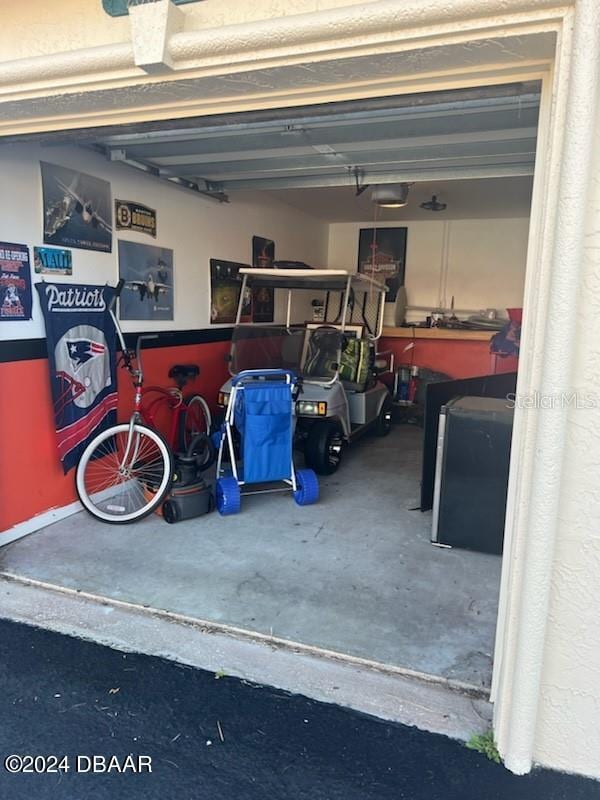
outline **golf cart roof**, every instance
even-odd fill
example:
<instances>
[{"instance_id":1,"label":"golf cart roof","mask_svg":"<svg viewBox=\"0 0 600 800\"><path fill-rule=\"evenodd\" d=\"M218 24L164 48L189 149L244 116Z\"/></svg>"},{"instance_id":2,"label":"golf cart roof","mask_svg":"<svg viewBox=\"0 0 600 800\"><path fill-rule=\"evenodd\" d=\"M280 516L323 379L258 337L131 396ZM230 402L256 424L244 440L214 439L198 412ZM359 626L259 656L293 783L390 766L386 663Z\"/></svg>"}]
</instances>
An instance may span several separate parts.
<instances>
[{"instance_id":1,"label":"golf cart roof","mask_svg":"<svg viewBox=\"0 0 600 800\"><path fill-rule=\"evenodd\" d=\"M350 273L344 270L310 269L277 269L241 268L239 273L247 276L247 285L252 286L265 286L274 288L299 289L345 290L348 278L351 277L351 288L360 291L370 291L387 292L388 288L385 284L359 273Z\"/></svg>"}]
</instances>

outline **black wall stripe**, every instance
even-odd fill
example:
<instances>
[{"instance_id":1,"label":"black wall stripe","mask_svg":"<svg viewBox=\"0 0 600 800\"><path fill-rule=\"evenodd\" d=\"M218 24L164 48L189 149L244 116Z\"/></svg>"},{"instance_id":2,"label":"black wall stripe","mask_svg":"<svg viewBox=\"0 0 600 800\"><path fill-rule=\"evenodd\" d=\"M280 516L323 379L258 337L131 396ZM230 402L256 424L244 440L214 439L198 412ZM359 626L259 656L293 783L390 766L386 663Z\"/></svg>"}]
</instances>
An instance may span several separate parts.
<instances>
[{"instance_id":1,"label":"black wall stripe","mask_svg":"<svg viewBox=\"0 0 600 800\"><path fill-rule=\"evenodd\" d=\"M150 349L217 342L230 341L232 334L233 328L187 330L175 331L149 331L145 333L158 334L158 338L144 342L144 349ZM0 363L34 360L47 358L46 340L42 338L25 340L10 340L0 342ZM130 347L134 347L137 339L141 332L125 334L126 344Z\"/></svg>"}]
</instances>

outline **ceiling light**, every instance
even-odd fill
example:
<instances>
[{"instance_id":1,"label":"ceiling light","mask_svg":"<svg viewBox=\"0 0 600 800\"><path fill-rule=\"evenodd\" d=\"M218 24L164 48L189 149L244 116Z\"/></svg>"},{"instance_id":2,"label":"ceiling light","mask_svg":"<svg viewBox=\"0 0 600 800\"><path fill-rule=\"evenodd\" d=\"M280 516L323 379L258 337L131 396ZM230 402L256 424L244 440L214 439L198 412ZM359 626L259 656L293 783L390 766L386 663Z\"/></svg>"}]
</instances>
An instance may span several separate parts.
<instances>
[{"instance_id":1,"label":"ceiling light","mask_svg":"<svg viewBox=\"0 0 600 800\"><path fill-rule=\"evenodd\" d=\"M375 186L372 191L372 202L378 206L384 208L400 208L407 205L409 188L409 184L404 183L395 184Z\"/></svg>"},{"instance_id":2,"label":"ceiling light","mask_svg":"<svg viewBox=\"0 0 600 800\"><path fill-rule=\"evenodd\" d=\"M447 207L447 204L439 201L438 200L436 195L432 195L431 200L421 203L420 206L422 209L434 212L444 211Z\"/></svg>"}]
</instances>

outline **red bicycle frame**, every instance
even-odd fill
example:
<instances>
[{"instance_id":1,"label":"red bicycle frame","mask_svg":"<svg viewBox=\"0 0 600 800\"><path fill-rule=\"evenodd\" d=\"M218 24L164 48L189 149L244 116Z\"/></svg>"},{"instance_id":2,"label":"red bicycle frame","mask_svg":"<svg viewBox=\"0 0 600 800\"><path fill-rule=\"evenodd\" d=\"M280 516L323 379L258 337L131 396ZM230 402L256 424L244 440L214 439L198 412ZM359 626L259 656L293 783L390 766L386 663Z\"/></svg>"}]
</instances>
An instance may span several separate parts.
<instances>
[{"instance_id":1,"label":"red bicycle frame","mask_svg":"<svg viewBox=\"0 0 600 800\"><path fill-rule=\"evenodd\" d=\"M188 408L181 391L177 387L167 388L156 386L141 388L139 406L136 400L136 409L144 422L146 424L162 433L172 450L176 452L180 443L179 434L182 414L185 414ZM169 409L169 423L166 427L163 420L159 419L160 409ZM154 397L148 400L150 395L155 395Z\"/></svg>"}]
</instances>

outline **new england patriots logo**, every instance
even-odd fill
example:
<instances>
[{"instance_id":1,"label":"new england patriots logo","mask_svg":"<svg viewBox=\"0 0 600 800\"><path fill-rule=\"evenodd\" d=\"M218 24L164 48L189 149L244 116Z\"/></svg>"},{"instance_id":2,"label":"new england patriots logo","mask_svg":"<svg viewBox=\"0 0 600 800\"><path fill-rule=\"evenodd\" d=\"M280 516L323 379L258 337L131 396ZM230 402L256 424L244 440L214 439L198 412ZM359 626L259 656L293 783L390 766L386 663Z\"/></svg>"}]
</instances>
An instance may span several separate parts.
<instances>
[{"instance_id":1,"label":"new england patriots logo","mask_svg":"<svg viewBox=\"0 0 600 800\"><path fill-rule=\"evenodd\" d=\"M82 365L99 356L104 356L106 350L106 346L99 342L88 339L80 338L82 339L65 339L69 359L73 367L75 374Z\"/></svg>"}]
</instances>

